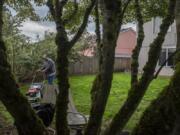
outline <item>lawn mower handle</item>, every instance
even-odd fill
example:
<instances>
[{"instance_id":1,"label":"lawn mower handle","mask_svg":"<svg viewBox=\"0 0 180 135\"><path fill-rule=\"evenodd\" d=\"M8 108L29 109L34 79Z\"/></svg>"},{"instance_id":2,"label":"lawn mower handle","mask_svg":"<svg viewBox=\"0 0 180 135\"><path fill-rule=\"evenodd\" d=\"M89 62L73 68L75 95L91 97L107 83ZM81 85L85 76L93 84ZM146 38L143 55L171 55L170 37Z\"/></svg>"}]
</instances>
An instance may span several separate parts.
<instances>
[{"instance_id":1,"label":"lawn mower handle","mask_svg":"<svg viewBox=\"0 0 180 135\"><path fill-rule=\"evenodd\" d=\"M38 71L37 70L33 76L33 78L31 84L33 84L37 76L37 72L38 73L40 72ZM45 78L45 74L42 72L41 72L43 75L43 81L41 82L44 82Z\"/></svg>"}]
</instances>

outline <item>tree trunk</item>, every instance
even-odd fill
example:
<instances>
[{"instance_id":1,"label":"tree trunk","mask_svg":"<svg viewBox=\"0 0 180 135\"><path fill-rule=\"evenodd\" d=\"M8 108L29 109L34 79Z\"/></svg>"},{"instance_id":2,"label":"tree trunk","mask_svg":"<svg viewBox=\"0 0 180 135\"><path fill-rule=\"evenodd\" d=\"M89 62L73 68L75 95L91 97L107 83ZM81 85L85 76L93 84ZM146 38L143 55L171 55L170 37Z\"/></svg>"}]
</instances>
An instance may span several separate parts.
<instances>
[{"instance_id":1,"label":"tree trunk","mask_svg":"<svg viewBox=\"0 0 180 135\"><path fill-rule=\"evenodd\" d=\"M170 0L168 13L164 20L163 21L161 26L160 27L160 31L157 37L150 46L148 61L145 66L144 68L144 72L139 82L130 89L128 97L124 104L119 111L115 116L112 121L112 122L107 130L106 129L105 135L115 135L121 132L124 127L134 112L138 106L146 91L153 78L155 70L155 68L157 64L161 50L162 45L164 41L166 33L167 33L169 26L173 23L174 19L175 0Z\"/></svg>"},{"instance_id":2,"label":"tree trunk","mask_svg":"<svg viewBox=\"0 0 180 135\"><path fill-rule=\"evenodd\" d=\"M83 21L79 28L77 32L71 40L70 42L68 39L68 35L65 29L65 20L63 20L63 9L66 4L67 4L68 0L60 0L62 1L56 0L54 2L51 0L47 0L47 5L56 24L57 33L56 38L56 44L58 48L57 53L58 53L57 62L58 65L57 70L58 76L57 74L58 81L59 93L57 97L56 106L56 125L57 135L69 135L69 131L67 117L68 101L69 89L69 85L68 66L69 62L68 59L68 55L71 49L76 43L83 33L83 32L87 25L89 16L95 4L96 0L92 0L88 7L86 9L84 16Z\"/></svg>"},{"instance_id":3,"label":"tree trunk","mask_svg":"<svg viewBox=\"0 0 180 135\"><path fill-rule=\"evenodd\" d=\"M111 86L111 84L113 76L113 71L114 59L116 43L117 38L118 34L121 24L119 21L120 14L121 12L120 7L121 9L121 4L122 3L117 0L111 1L106 0L102 3L103 10L102 8L103 16L103 35L102 44L103 44L101 52L102 54L102 63L100 63L99 72L98 76L97 76L93 86L91 91L95 91L97 92L96 97L93 102L90 114L90 118L87 127L85 131L85 135L95 135L99 134L103 115L109 94ZM94 90L92 89L96 89L97 90Z\"/></svg>"},{"instance_id":4,"label":"tree trunk","mask_svg":"<svg viewBox=\"0 0 180 135\"><path fill-rule=\"evenodd\" d=\"M138 23L138 34L137 43L135 49L134 48L132 56L131 71L131 87L132 87L138 83L138 69L139 65L138 58L139 60L139 55L142 45L144 38L144 30L143 25L144 23L143 18L141 13L141 9L139 4L139 0L135 0L135 2L136 16Z\"/></svg>"},{"instance_id":5,"label":"tree trunk","mask_svg":"<svg viewBox=\"0 0 180 135\"><path fill-rule=\"evenodd\" d=\"M96 38L97 36L96 40L97 46L95 52L96 56L97 56L101 57L99 56L101 53L101 38L100 23L99 8L99 1L97 1L95 7L95 22L96 30L95 28Z\"/></svg>"},{"instance_id":6,"label":"tree trunk","mask_svg":"<svg viewBox=\"0 0 180 135\"><path fill-rule=\"evenodd\" d=\"M97 45L96 52L96 57L98 57L98 62L99 64L100 66L101 65L103 58L101 51L102 49L102 45L103 47L101 40L101 34L100 27L99 12L99 1L97 1L95 7L95 21L96 27L95 31L97 39L96 37L96 41ZM91 105L93 105L93 103L94 103L97 96L98 90L98 84L100 81L100 75L97 75L95 79L93 84L93 88L91 90ZM99 69L98 69L100 72L100 67L99 65Z\"/></svg>"},{"instance_id":7,"label":"tree trunk","mask_svg":"<svg viewBox=\"0 0 180 135\"><path fill-rule=\"evenodd\" d=\"M173 107L172 106L172 102L170 99L169 95L170 95L169 91L170 87L168 85L167 88L166 86L161 94L160 92L160 94L156 100L151 103L151 104L146 110L140 120L140 121L137 126L134 130L132 134L133 135L170 135L174 126L174 123L176 118Z\"/></svg>"},{"instance_id":8,"label":"tree trunk","mask_svg":"<svg viewBox=\"0 0 180 135\"><path fill-rule=\"evenodd\" d=\"M175 120L174 128L172 134L169 135L179 135L180 131L180 118L179 117L177 118L176 116L176 122Z\"/></svg>"},{"instance_id":9,"label":"tree trunk","mask_svg":"<svg viewBox=\"0 0 180 135\"><path fill-rule=\"evenodd\" d=\"M178 52L176 56L176 65L175 72L169 84L158 97L158 98L154 100L151 104L146 110L141 118L139 123L134 130L132 134L133 135L145 135L143 134L150 135L179 135L180 131L180 111L179 107L180 103L180 87L179 83L180 75L180 52ZM177 49L179 49L180 47L179 43L180 39L178 27L179 27L178 22L180 18L179 13L180 15L180 0L176 0L176 12L177 32Z\"/></svg>"},{"instance_id":10,"label":"tree trunk","mask_svg":"<svg viewBox=\"0 0 180 135\"><path fill-rule=\"evenodd\" d=\"M179 121L180 111L179 107L180 103L180 88L179 84L180 74L180 53L176 56L178 56L178 61L179 61L176 65L176 70L170 82L169 86L165 88L155 101L153 101L151 105L147 108L142 117L139 123L133 132L132 135L145 135L143 134L150 135L173 135L179 131Z\"/></svg>"},{"instance_id":11,"label":"tree trunk","mask_svg":"<svg viewBox=\"0 0 180 135\"><path fill-rule=\"evenodd\" d=\"M11 69L8 63L7 62L6 53L5 55L5 50L1 49L0 50L0 58L1 56L0 65L0 83L1 81L0 90L0 99L6 107L8 111L14 118L16 122L19 127L18 129L20 129L23 131L24 135L37 135L35 134L43 135L43 133L45 130L45 128L40 120L38 119L27 100L19 91L16 86L16 83L12 74L11 73ZM4 43L3 41L0 41L0 46L3 48L5 48Z\"/></svg>"},{"instance_id":12,"label":"tree trunk","mask_svg":"<svg viewBox=\"0 0 180 135\"><path fill-rule=\"evenodd\" d=\"M12 44L12 72L15 76L15 44Z\"/></svg>"},{"instance_id":13,"label":"tree trunk","mask_svg":"<svg viewBox=\"0 0 180 135\"><path fill-rule=\"evenodd\" d=\"M0 41L2 41L2 31L3 27L2 29L3 25L3 10L4 0L1 0L0 3ZM0 46L1 47L2 47L4 46ZM3 48L3 49L4 49L5 48Z\"/></svg>"},{"instance_id":14,"label":"tree trunk","mask_svg":"<svg viewBox=\"0 0 180 135\"><path fill-rule=\"evenodd\" d=\"M179 49L180 47L180 0L177 0L176 3L176 14L175 16L176 22L177 38L177 49ZM180 110L178 108L180 107L178 106L180 103L177 103L176 99L174 100L176 111L176 120L174 129L172 135L178 135L180 132ZM176 57L176 63L180 63L180 51L179 53ZM180 95L179 92L178 95ZM178 85L177 87L179 87ZM179 100L178 102L180 102Z\"/></svg>"},{"instance_id":15,"label":"tree trunk","mask_svg":"<svg viewBox=\"0 0 180 135\"><path fill-rule=\"evenodd\" d=\"M59 74L57 74L59 90L59 93L57 97L56 106L56 125L57 135L69 135L69 132L67 118L68 101L69 87L68 70L68 63L69 63L68 59L68 55L69 51L68 46L69 45L68 43L66 35L65 35L61 33L66 31L63 29L57 29L58 31L56 38L56 43L58 47L58 51L57 64L58 62L57 73ZM64 38L65 36L66 38Z\"/></svg>"},{"instance_id":16,"label":"tree trunk","mask_svg":"<svg viewBox=\"0 0 180 135\"><path fill-rule=\"evenodd\" d=\"M7 57L6 52L5 45L2 38L2 28L3 22L2 18L3 14L3 1L1 0L0 3L0 59L0 85L0 99L7 109L8 111L14 118L18 128L17 128L20 134L21 135L43 135L45 130L45 128L42 123L37 117L35 114L35 112L31 109L30 105L27 100L19 91L16 86L16 83L13 76L11 72L11 68L8 62L7 61Z\"/></svg>"},{"instance_id":17,"label":"tree trunk","mask_svg":"<svg viewBox=\"0 0 180 135\"><path fill-rule=\"evenodd\" d=\"M176 5L176 15L175 16L176 20L176 24L177 38L177 47L180 48L180 0L177 0Z\"/></svg>"}]
</instances>

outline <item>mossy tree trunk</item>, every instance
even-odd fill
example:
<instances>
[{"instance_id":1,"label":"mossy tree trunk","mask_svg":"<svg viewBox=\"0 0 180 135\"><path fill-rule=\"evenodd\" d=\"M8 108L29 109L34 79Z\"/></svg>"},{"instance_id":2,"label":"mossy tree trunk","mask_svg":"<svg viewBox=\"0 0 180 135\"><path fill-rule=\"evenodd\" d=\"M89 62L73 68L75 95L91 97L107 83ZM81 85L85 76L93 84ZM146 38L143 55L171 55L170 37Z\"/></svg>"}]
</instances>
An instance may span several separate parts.
<instances>
[{"instance_id":1,"label":"mossy tree trunk","mask_svg":"<svg viewBox=\"0 0 180 135\"><path fill-rule=\"evenodd\" d=\"M138 106L146 91L153 78L155 70L155 68L157 64L161 50L163 42L164 42L165 36L168 30L169 26L173 23L174 19L174 14L175 4L176 0L170 0L169 3L168 13L164 19L160 27L160 31L158 34L158 35L150 46L150 48L148 60L143 70L145 70L144 71L141 78L138 83L131 88L129 92L127 100L125 102L119 111L115 116L112 121L112 122L107 130L106 129L105 135L115 135L121 132L124 127L134 112Z\"/></svg>"},{"instance_id":2,"label":"mossy tree trunk","mask_svg":"<svg viewBox=\"0 0 180 135\"><path fill-rule=\"evenodd\" d=\"M175 18L176 22L176 26L177 36L177 48L180 48L180 0L177 0L176 5L176 12L175 16L176 20Z\"/></svg>"},{"instance_id":3,"label":"mossy tree trunk","mask_svg":"<svg viewBox=\"0 0 180 135\"><path fill-rule=\"evenodd\" d=\"M168 86L164 88L164 90L160 94L157 99L154 100L151 104L146 110L141 118L139 123L134 130L132 134L133 135L145 135L143 134L150 135L179 135L180 131L180 108L179 110L180 102L180 87L179 83L180 77L180 53L179 51L176 55L175 62L176 60L175 72ZM180 24L179 26L180 18L180 0L176 0L176 17L177 39L177 49L179 49L180 47L180 30L179 32Z\"/></svg>"},{"instance_id":4,"label":"mossy tree trunk","mask_svg":"<svg viewBox=\"0 0 180 135\"><path fill-rule=\"evenodd\" d=\"M11 72L11 68L8 62L7 61L7 56L6 51L5 44L2 38L2 30L3 22L2 18L3 14L3 4L4 0L1 0L0 3L0 99L7 109L8 112L12 115L15 120L18 131L20 135L41 135L45 134L45 128L41 121L36 115L34 111L32 109L26 98L22 95L16 86L16 83L12 73Z\"/></svg>"},{"instance_id":5,"label":"mossy tree trunk","mask_svg":"<svg viewBox=\"0 0 180 135\"><path fill-rule=\"evenodd\" d=\"M95 28L96 38L97 47L96 50L96 57L98 57L98 63L103 63L102 62L103 57L101 52L102 48L101 34L100 27L100 23L99 8L99 1L97 0L95 7L95 22L96 30ZM98 85L98 79L100 79L99 77L101 76L97 75L93 83L93 88L91 90L91 105L93 105L93 101L94 103L97 95L98 88L96 88ZM100 66L99 65L99 70L100 70ZM100 65L102 64L98 64Z\"/></svg>"},{"instance_id":6,"label":"mossy tree trunk","mask_svg":"<svg viewBox=\"0 0 180 135\"><path fill-rule=\"evenodd\" d=\"M86 9L84 16L83 21L77 32L74 36L71 41L69 41L67 31L66 33L65 24L66 20L63 19L63 9L66 4L67 4L68 0L64 0L60 1L59 0L55 0L55 4L52 0L49 0L47 4L50 10L52 17L53 17L56 24L57 35L56 36L56 44L58 48L57 53L58 54L57 61L58 66L57 67L57 73L59 93L57 97L56 106L56 125L57 135L69 135L69 131L67 118L68 100L69 91L70 83L69 85L68 66L69 62L68 59L68 55L71 49L75 44L81 36L83 32L87 25L89 16L95 4L96 0L92 0L88 7ZM74 14L70 15L74 17Z\"/></svg>"},{"instance_id":7,"label":"mossy tree trunk","mask_svg":"<svg viewBox=\"0 0 180 135\"><path fill-rule=\"evenodd\" d=\"M180 75L180 53L178 53L177 56L176 60L178 60L178 62L176 64L175 72L168 86L164 88L164 90L160 94L157 99L154 100L151 104L146 110L140 120L140 121L137 126L134 130L132 134L133 135L145 135L143 134L150 135L178 135L180 130L180 126L179 128L180 122L180 111L179 107L180 103L180 87L179 83Z\"/></svg>"},{"instance_id":8,"label":"mossy tree trunk","mask_svg":"<svg viewBox=\"0 0 180 135\"><path fill-rule=\"evenodd\" d=\"M57 57L57 61L58 65L57 68L58 74L57 74L59 90L59 93L57 97L56 106L56 126L57 134L60 135L69 135L69 132L67 118L68 101L69 87L68 70L68 62L69 64L68 58L68 54L70 49L69 47L69 43L67 39L67 35L65 31L64 26L61 24L57 24L56 22L57 28L56 43L58 47L57 53L58 53Z\"/></svg>"},{"instance_id":9,"label":"mossy tree trunk","mask_svg":"<svg viewBox=\"0 0 180 135\"><path fill-rule=\"evenodd\" d=\"M100 16L99 12L100 14L99 9L99 1L97 1L95 7L95 24L96 28L95 31L96 35L97 39L96 37L97 47L96 52L96 56L99 56L101 53L100 54L101 50L101 37L100 22Z\"/></svg>"},{"instance_id":10,"label":"mossy tree trunk","mask_svg":"<svg viewBox=\"0 0 180 135\"><path fill-rule=\"evenodd\" d=\"M143 18L141 13L141 9L139 4L139 0L135 0L135 4L136 16L138 24L138 36L136 46L134 50L133 51L132 57L131 70L131 87L132 87L138 83L138 69L139 65L138 58L139 60L139 55L142 45L144 38L144 30L143 25L144 23Z\"/></svg>"},{"instance_id":11,"label":"mossy tree trunk","mask_svg":"<svg viewBox=\"0 0 180 135\"><path fill-rule=\"evenodd\" d=\"M99 72L93 84L93 86L91 90L92 98L92 106L91 108L89 121L87 127L85 131L85 135L96 135L100 134L100 129L102 120L106 105L109 94L110 93L111 85L113 77L114 57L115 53L116 42L119 32L122 23L123 15L125 8L122 10L121 0L115 0L111 1L107 0L100 0L100 4L102 15L103 25L102 23L103 29L102 42L99 47L98 51L99 61Z\"/></svg>"},{"instance_id":12,"label":"mossy tree trunk","mask_svg":"<svg viewBox=\"0 0 180 135\"><path fill-rule=\"evenodd\" d=\"M151 104L146 110L140 120L140 121L137 126L132 133L132 135L171 135L174 124L176 117L174 110L172 106L172 102L169 96L171 94L169 93L170 87L168 86L163 89L158 98L154 101Z\"/></svg>"},{"instance_id":13,"label":"mossy tree trunk","mask_svg":"<svg viewBox=\"0 0 180 135\"><path fill-rule=\"evenodd\" d=\"M59 38L57 42L56 40L56 43L58 46L58 56L57 60L58 64L57 70L58 68L58 73L57 77L58 79L59 93L57 97L58 98L56 102L56 107L57 105L56 112L56 124L57 134L60 135L68 135L69 133L67 118L68 100L69 91L68 93L69 87L68 70L68 63L69 63L68 59L67 55L68 56L69 49L68 49L64 46L59 46L60 45L62 45L62 40L59 40L62 38ZM64 43L63 45L65 45ZM58 39L58 36L57 37Z\"/></svg>"}]
</instances>

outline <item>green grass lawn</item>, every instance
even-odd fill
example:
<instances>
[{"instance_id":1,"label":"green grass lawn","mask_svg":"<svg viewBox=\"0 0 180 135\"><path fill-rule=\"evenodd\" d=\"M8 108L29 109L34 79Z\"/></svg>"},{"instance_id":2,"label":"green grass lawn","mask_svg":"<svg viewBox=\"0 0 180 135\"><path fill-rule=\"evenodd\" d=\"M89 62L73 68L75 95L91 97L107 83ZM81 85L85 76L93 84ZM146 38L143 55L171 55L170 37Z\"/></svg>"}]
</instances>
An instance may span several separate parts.
<instances>
[{"instance_id":1,"label":"green grass lawn","mask_svg":"<svg viewBox=\"0 0 180 135\"><path fill-rule=\"evenodd\" d=\"M130 85L130 75L126 73L127 74L121 73L115 73L112 85L112 87L109 99L107 105L105 113L104 118L105 121L111 119L117 112L122 105L126 98ZM71 76L70 79L71 88L73 96L73 99L78 110L78 111L88 115L90 108L90 91L92 84L93 81L95 77L94 75L85 75L83 76ZM138 121L142 113L152 100L155 99L165 85L168 84L169 78L165 77L159 77L158 79L154 80L152 84L151 84L140 105L131 119L125 128L131 130L135 125ZM6 110L4 106L0 103L0 113L6 118L8 122L13 122L12 118ZM24 94L27 90L29 86L28 84L26 84L21 86L21 91Z\"/></svg>"},{"instance_id":2,"label":"green grass lawn","mask_svg":"<svg viewBox=\"0 0 180 135\"><path fill-rule=\"evenodd\" d=\"M112 87L109 99L107 105L104 117L104 120L108 120L112 118L117 112L122 105L126 98L130 87L130 74L127 74L115 73L112 85ZM78 110L79 111L83 113L88 115L90 108L90 90L95 76L91 75L86 75L88 76L72 76L70 79L71 88L74 100L75 103ZM168 84L169 78L165 77L159 77L159 78L153 81L145 95L140 105L131 119L127 125L126 129L132 129L138 121L142 113L152 100L155 99L165 85Z\"/></svg>"}]
</instances>

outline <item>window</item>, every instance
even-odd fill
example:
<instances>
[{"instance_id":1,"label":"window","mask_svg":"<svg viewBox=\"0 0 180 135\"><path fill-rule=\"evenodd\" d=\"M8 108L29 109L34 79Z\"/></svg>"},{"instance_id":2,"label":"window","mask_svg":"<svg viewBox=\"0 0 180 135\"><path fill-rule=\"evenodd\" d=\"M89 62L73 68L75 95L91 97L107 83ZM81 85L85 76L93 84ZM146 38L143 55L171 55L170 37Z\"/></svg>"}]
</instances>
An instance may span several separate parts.
<instances>
[{"instance_id":1,"label":"window","mask_svg":"<svg viewBox=\"0 0 180 135\"><path fill-rule=\"evenodd\" d=\"M168 66L173 66L174 64L174 57L173 57L169 59L167 63ZM175 49L168 49L168 57L172 55L175 51Z\"/></svg>"},{"instance_id":2,"label":"window","mask_svg":"<svg viewBox=\"0 0 180 135\"><path fill-rule=\"evenodd\" d=\"M166 49L162 49L159 60L159 65L163 65L163 64L166 60Z\"/></svg>"},{"instance_id":3,"label":"window","mask_svg":"<svg viewBox=\"0 0 180 135\"><path fill-rule=\"evenodd\" d=\"M167 49L162 49L159 60L159 64L160 66L163 65L166 60L175 52L175 48L165 48ZM165 65L165 67L170 67L174 65L174 57L173 57L169 59Z\"/></svg>"}]
</instances>

